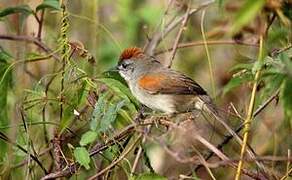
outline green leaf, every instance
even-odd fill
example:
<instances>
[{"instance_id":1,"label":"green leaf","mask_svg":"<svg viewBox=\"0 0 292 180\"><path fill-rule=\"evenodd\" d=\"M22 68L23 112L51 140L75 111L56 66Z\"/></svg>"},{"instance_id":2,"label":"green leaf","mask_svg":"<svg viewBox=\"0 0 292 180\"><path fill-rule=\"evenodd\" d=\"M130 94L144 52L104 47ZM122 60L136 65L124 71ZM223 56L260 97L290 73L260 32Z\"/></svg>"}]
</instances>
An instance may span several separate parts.
<instances>
[{"instance_id":1,"label":"green leaf","mask_svg":"<svg viewBox=\"0 0 292 180\"><path fill-rule=\"evenodd\" d=\"M103 132L107 130L114 121L116 119L118 111L125 105L125 100L122 101L117 104L114 104L110 105L109 109L107 111L103 117L100 123L98 130L99 132Z\"/></svg>"},{"instance_id":2,"label":"green leaf","mask_svg":"<svg viewBox=\"0 0 292 180\"><path fill-rule=\"evenodd\" d=\"M283 104L285 115L287 118L288 119L292 120L292 90L291 92L292 88L292 80L291 78L287 78L284 83L284 86L282 90L282 96Z\"/></svg>"},{"instance_id":3,"label":"green leaf","mask_svg":"<svg viewBox=\"0 0 292 180\"><path fill-rule=\"evenodd\" d=\"M61 9L60 5L59 0L44 0L41 4L36 7L36 11L42 10L46 8L48 8L56 10L61 10Z\"/></svg>"},{"instance_id":4,"label":"green leaf","mask_svg":"<svg viewBox=\"0 0 292 180\"><path fill-rule=\"evenodd\" d=\"M81 165L84 166L87 170L91 167L89 166L90 160L90 156L87 150L85 149L87 148L81 147L76 147L78 148L74 149L74 157L75 157L77 162Z\"/></svg>"},{"instance_id":5,"label":"green leaf","mask_svg":"<svg viewBox=\"0 0 292 180\"><path fill-rule=\"evenodd\" d=\"M77 92L77 105L79 105L82 101L84 98L86 93L87 81L82 81L82 83L77 86L79 86Z\"/></svg>"},{"instance_id":6,"label":"green leaf","mask_svg":"<svg viewBox=\"0 0 292 180\"><path fill-rule=\"evenodd\" d=\"M9 63L12 61L12 57L5 51L3 50L1 46L0 47L0 108L1 106L0 113L0 125L1 127L9 125L8 110L7 106L8 92L11 91L12 81L12 72L9 70L6 69L9 67ZM7 145L4 141L0 141L0 160L5 157L5 156L7 152ZM6 74L5 76L4 78L4 74Z\"/></svg>"},{"instance_id":7,"label":"green leaf","mask_svg":"<svg viewBox=\"0 0 292 180\"><path fill-rule=\"evenodd\" d=\"M249 70L251 70L253 66L253 64L252 63L246 64L240 63L242 64L237 64L232 67L229 71L230 72L237 72L244 69Z\"/></svg>"},{"instance_id":8,"label":"green leaf","mask_svg":"<svg viewBox=\"0 0 292 180\"><path fill-rule=\"evenodd\" d=\"M283 64L283 73L287 75L291 78L292 78L292 59L291 61L292 55L292 49L290 48L287 52L283 52L279 54L279 58L280 60Z\"/></svg>"},{"instance_id":9,"label":"green leaf","mask_svg":"<svg viewBox=\"0 0 292 180\"><path fill-rule=\"evenodd\" d=\"M106 93L102 94L101 94L98 99L97 103L96 103L91 117L90 124L90 129L93 131L97 130L98 122L99 121L100 121L102 116L103 116L106 106L106 100L105 102Z\"/></svg>"},{"instance_id":10,"label":"green leaf","mask_svg":"<svg viewBox=\"0 0 292 180\"><path fill-rule=\"evenodd\" d=\"M1 106L0 115L0 126L7 125L8 125L7 110L7 101L8 91L9 91L11 87L12 77L12 72L9 70L8 69L10 64L9 63L11 62L12 58L9 54L0 47L0 89L0 108Z\"/></svg>"},{"instance_id":11,"label":"green leaf","mask_svg":"<svg viewBox=\"0 0 292 180\"><path fill-rule=\"evenodd\" d=\"M263 7L265 3L265 0L247 0L244 5L236 15L233 25L231 27L231 33L233 34L237 32L244 26L248 23L255 18L256 15L260 12Z\"/></svg>"},{"instance_id":12,"label":"green leaf","mask_svg":"<svg viewBox=\"0 0 292 180\"><path fill-rule=\"evenodd\" d=\"M63 117L59 126L59 134L62 134L65 129L66 131L66 129L74 119L72 118L71 118L74 113L74 108L73 108L69 106L65 106L65 110L63 110Z\"/></svg>"},{"instance_id":13,"label":"green leaf","mask_svg":"<svg viewBox=\"0 0 292 180\"><path fill-rule=\"evenodd\" d=\"M12 58L12 56L5 51L4 50L0 45L0 63L5 63L6 64L10 62L11 62Z\"/></svg>"},{"instance_id":14,"label":"green leaf","mask_svg":"<svg viewBox=\"0 0 292 180\"><path fill-rule=\"evenodd\" d=\"M20 6L9 7L5 9L0 10L0 17L3 17L11 14L20 13L25 14L23 15L27 16L33 13L33 10L27 5L18 5Z\"/></svg>"},{"instance_id":15,"label":"green leaf","mask_svg":"<svg viewBox=\"0 0 292 180\"><path fill-rule=\"evenodd\" d=\"M167 178L163 176L159 175L155 173L146 173L138 175L136 178L133 179L138 180L167 180Z\"/></svg>"},{"instance_id":16,"label":"green leaf","mask_svg":"<svg viewBox=\"0 0 292 180\"><path fill-rule=\"evenodd\" d=\"M233 89L243 84L244 83L252 80L252 77L250 73L245 73L247 74L244 74L240 76L236 76L231 79L224 87L223 91L223 95L224 95Z\"/></svg>"},{"instance_id":17,"label":"green leaf","mask_svg":"<svg viewBox=\"0 0 292 180\"><path fill-rule=\"evenodd\" d=\"M94 131L87 131L87 132L83 134L80 141L80 145L82 146L86 146L86 145L91 143L95 141L97 137L97 133Z\"/></svg>"},{"instance_id":18,"label":"green leaf","mask_svg":"<svg viewBox=\"0 0 292 180\"><path fill-rule=\"evenodd\" d=\"M254 74L261 69L264 64L262 61L257 61L253 64L252 73Z\"/></svg>"},{"instance_id":19,"label":"green leaf","mask_svg":"<svg viewBox=\"0 0 292 180\"><path fill-rule=\"evenodd\" d=\"M137 107L139 107L139 103L136 98L132 95L129 89L123 84L117 80L109 78L101 78L96 80L99 81L105 84L115 92L116 94L129 102L131 102Z\"/></svg>"},{"instance_id":20,"label":"green leaf","mask_svg":"<svg viewBox=\"0 0 292 180\"><path fill-rule=\"evenodd\" d=\"M122 78L118 72L117 70L116 72L116 68L113 68L109 69L109 70L102 73L103 78L107 78L114 79L120 82L124 85L127 86L127 85L126 81Z\"/></svg>"},{"instance_id":21,"label":"green leaf","mask_svg":"<svg viewBox=\"0 0 292 180\"><path fill-rule=\"evenodd\" d=\"M260 82L262 79L265 83L264 92L263 90L263 95L261 95L265 98L263 99L267 99L271 94L272 93L276 91L280 86L281 88L281 85L283 82L285 78L286 77L282 74L278 74L278 73L276 74L270 74L267 76L264 74L261 75Z\"/></svg>"}]
</instances>

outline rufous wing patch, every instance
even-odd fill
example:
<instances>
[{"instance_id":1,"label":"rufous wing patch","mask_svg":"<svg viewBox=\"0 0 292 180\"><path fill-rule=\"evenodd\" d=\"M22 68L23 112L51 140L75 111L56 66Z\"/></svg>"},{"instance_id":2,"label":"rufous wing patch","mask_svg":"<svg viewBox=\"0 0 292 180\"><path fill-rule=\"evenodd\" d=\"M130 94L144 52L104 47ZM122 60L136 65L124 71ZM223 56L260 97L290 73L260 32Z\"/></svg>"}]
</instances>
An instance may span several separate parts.
<instances>
[{"instance_id":1,"label":"rufous wing patch","mask_svg":"<svg viewBox=\"0 0 292 180\"><path fill-rule=\"evenodd\" d=\"M155 74L151 75L146 75L139 79L141 80L138 81L139 87L140 87L144 89L153 93L158 93L159 91L162 87L163 83L166 78L167 77L162 74Z\"/></svg>"},{"instance_id":2,"label":"rufous wing patch","mask_svg":"<svg viewBox=\"0 0 292 180\"><path fill-rule=\"evenodd\" d=\"M143 55L143 50L141 48L135 47L130 47L132 48L128 48L124 50L121 54L119 58L120 61L124 61L123 60L132 58L139 57Z\"/></svg>"},{"instance_id":3,"label":"rufous wing patch","mask_svg":"<svg viewBox=\"0 0 292 180\"><path fill-rule=\"evenodd\" d=\"M170 72L166 73L160 73L156 72L158 73L150 73L145 75L139 79L138 83L139 87L147 91L152 94L168 94L187 95L191 95L189 94L198 95L205 95L207 94L196 82L189 78L181 74L177 73Z\"/></svg>"}]
</instances>

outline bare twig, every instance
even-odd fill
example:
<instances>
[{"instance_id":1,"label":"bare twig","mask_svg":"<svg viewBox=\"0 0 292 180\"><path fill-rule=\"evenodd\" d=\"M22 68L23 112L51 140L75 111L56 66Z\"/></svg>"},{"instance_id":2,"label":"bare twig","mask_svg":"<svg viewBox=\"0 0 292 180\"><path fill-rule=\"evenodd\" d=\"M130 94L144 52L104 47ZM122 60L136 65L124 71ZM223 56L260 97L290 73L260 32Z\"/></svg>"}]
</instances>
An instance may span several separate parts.
<instances>
[{"instance_id":1,"label":"bare twig","mask_svg":"<svg viewBox=\"0 0 292 180\"><path fill-rule=\"evenodd\" d=\"M213 62L211 59L208 47L206 36L205 37L204 22L205 14L206 10L205 9L202 11L200 27L203 40L204 44L204 46L205 50L208 63L209 75L211 83L213 95L213 97L216 97L216 93L214 77Z\"/></svg>"},{"instance_id":2,"label":"bare twig","mask_svg":"<svg viewBox=\"0 0 292 180\"><path fill-rule=\"evenodd\" d=\"M107 141L107 143L103 144L99 144L93 147L90 152L90 157L91 157L107 149L118 142L122 141L129 136L132 135L133 132L137 126L144 126L152 124L155 122L153 119L146 119L140 124L132 124L126 127L114 136L114 137ZM66 168L62 170L51 173L43 177L42 180L52 179L62 177L66 177L76 173L77 170L79 166L77 163L73 163ZM163 125L167 127L171 124L170 122L162 119L159 119L155 121L160 123L159 124Z\"/></svg>"},{"instance_id":3,"label":"bare twig","mask_svg":"<svg viewBox=\"0 0 292 180\"><path fill-rule=\"evenodd\" d=\"M205 168L212 179L212 180L216 180L216 179L210 168L209 169L208 164L207 162L204 158L202 154L201 154L199 150L197 150L193 145L193 150L194 148L195 152L197 155L199 159L199 160L201 163Z\"/></svg>"},{"instance_id":4,"label":"bare twig","mask_svg":"<svg viewBox=\"0 0 292 180\"><path fill-rule=\"evenodd\" d=\"M139 160L141 155L143 151L143 149L141 145L140 145L135 158L131 171L131 174L134 174L138 165ZM146 139L146 137L145 136L144 136L141 142L142 145L145 141Z\"/></svg>"},{"instance_id":5,"label":"bare twig","mask_svg":"<svg viewBox=\"0 0 292 180\"><path fill-rule=\"evenodd\" d=\"M279 89L270 97L261 105L260 105L254 113L253 116L254 118L261 113L264 109L266 107L279 95L280 89ZM231 135L229 135L224 138L224 139L221 143L217 145L217 148L221 150L222 149L224 145L228 144L228 142L235 136ZM235 133L238 133L243 129L244 125L245 124L241 124L237 129L236 127ZM205 159L208 160L214 155L214 152L210 152L206 157ZM200 168L202 166L198 166L196 169L196 170Z\"/></svg>"},{"instance_id":6,"label":"bare twig","mask_svg":"<svg viewBox=\"0 0 292 180\"><path fill-rule=\"evenodd\" d=\"M239 41L238 42L233 40L209 40L205 42L209 45L234 45L251 46L258 47L258 44L251 43ZM192 47L196 46L200 46L204 45L204 41L193 41L195 42L182 43L178 44L177 49L184 48ZM162 50L158 51L153 54L156 55L157 55L165 53L170 51L174 49L172 48L168 48L170 49Z\"/></svg>"},{"instance_id":7,"label":"bare twig","mask_svg":"<svg viewBox=\"0 0 292 180\"><path fill-rule=\"evenodd\" d=\"M41 40L42 31L44 19L45 9L42 9L41 12L41 14L38 22L39 24L37 36L37 38L40 42Z\"/></svg>"},{"instance_id":8,"label":"bare twig","mask_svg":"<svg viewBox=\"0 0 292 180\"><path fill-rule=\"evenodd\" d=\"M72 165L71 165L67 168L61 171L57 171L49 174L41 178L41 180L45 180L54 179L62 177L66 177L70 175L72 172L72 174L76 172L77 168L78 167L74 164Z\"/></svg>"},{"instance_id":9,"label":"bare twig","mask_svg":"<svg viewBox=\"0 0 292 180\"><path fill-rule=\"evenodd\" d=\"M12 167L13 169L18 168L28 163L30 159L26 159L20 163L15 165ZM44 155L52 149L52 147L49 147L41 151L38 155L38 157L40 157Z\"/></svg>"},{"instance_id":10,"label":"bare twig","mask_svg":"<svg viewBox=\"0 0 292 180\"><path fill-rule=\"evenodd\" d=\"M265 101L264 102L264 103L257 108L253 114L253 118L254 118L262 112L271 102L279 96L280 90L281 89L277 89L276 92ZM224 138L224 139L221 143L217 145L218 150L219 149L223 148L223 146L229 143L229 142L233 137L233 135L229 135ZM274 56L292 47L290 45L278 51L271 56ZM238 133L243 129L244 125L245 124L242 124L234 130L236 131L234 132ZM207 155L206 160L207 160L211 158L214 154L215 153L211 152ZM200 168L202 166L198 166L196 169L196 170Z\"/></svg>"},{"instance_id":11,"label":"bare twig","mask_svg":"<svg viewBox=\"0 0 292 180\"><path fill-rule=\"evenodd\" d=\"M228 165L232 167L232 168L236 168L237 167L236 163L235 163L231 160L222 152L212 144L209 142L204 138L198 134L193 135L195 136L191 136L195 139L193 140L197 140L201 143L206 147L216 154L220 159L222 159L225 164L223 165ZM174 152L168 148L164 141L159 140L161 139L154 138L147 136L147 138L148 138L153 141L153 140L158 142L159 144L163 146L167 153L168 153L177 160L178 160L178 162L186 163L190 163L191 162L196 164L200 164L197 157L186 158L182 158L175 152ZM243 169L243 173L255 179L266 179L265 177L259 174L253 172L246 169ZM172 122L168 122L168 125L174 127L174 128L178 128L183 131L185 130L176 124ZM253 156L252 159L254 158Z\"/></svg>"},{"instance_id":12,"label":"bare twig","mask_svg":"<svg viewBox=\"0 0 292 180\"><path fill-rule=\"evenodd\" d=\"M279 96L280 90L279 88L277 91L276 89L276 92L270 97L261 105L256 109L253 115L253 117L255 117L261 112L263 112L261 111L265 109L263 108L265 108L275 99Z\"/></svg>"},{"instance_id":13,"label":"bare twig","mask_svg":"<svg viewBox=\"0 0 292 180\"><path fill-rule=\"evenodd\" d=\"M272 52L271 55L274 56L275 56L281 53L290 49L291 47L292 49L292 44L291 43L289 44L285 47L276 51Z\"/></svg>"},{"instance_id":14,"label":"bare twig","mask_svg":"<svg viewBox=\"0 0 292 180\"><path fill-rule=\"evenodd\" d=\"M178 32L174 43L173 46L169 61L167 67L171 67L172 65L172 63L176 53L179 41L181 37L182 33L185 29L185 25L186 26L189 15L191 5L191 1L189 0L188 6L185 14L183 19L181 23L181 26Z\"/></svg>"},{"instance_id":15,"label":"bare twig","mask_svg":"<svg viewBox=\"0 0 292 180\"><path fill-rule=\"evenodd\" d=\"M122 154L121 155L117 160L113 162L108 166L102 170L100 171L96 174L89 178L88 179L88 180L92 180L95 179L106 172L107 171L116 165L125 158L128 153L132 151L135 146L140 140L142 136L142 134L140 134L136 139L124 153Z\"/></svg>"},{"instance_id":16,"label":"bare twig","mask_svg":"<svg viewBox=\"0 0 292 180\"><path fill-rule=\"evenodd\" d=\"M160 30L156 31L150 41L145 45L144 52L149 55L153 55L155 49L164 37L170 33L175 27L184 20L185 16L186 15L182 15L182 16L168 23L168 24L161 32ZM195 13L208 6L214 2L213 0L207 2L203 4L202 4L198 7L194 9L191 9L188 15L189 16L190 16Z\"/></svg>"},{"instance_id":17,"label":"bare twig","mask_svg":"<svg viewBox=\"0 0 292 180\"><path fill-rule=\"evenodd\" d=\"M142 143L143 144L144 144L146 140L146 136L144 135L142 140L141 143L141 144L136 155L131 171L131 174L134 174L136 169L141 155L143 151ZM152 125L148 125L145 129L145 132L143 132L147 135L148 134L150 130Z\"/></svg>"},{"instance_id":18,"label":"bare twig","mask_svg":"<svg viewBox=\"0 0 292 180\"><path fill-rule=\"evenodd\" d=\"M288 161L287 159L286 172L287 177L289 175L290 161L289 160L291 156L291 149L288 149L287 153L287 157Z\"/></svg>"},{"instance_id":19,"label":"bare twig","mask_svg":"<svg viewBox=\"0 0 292 180\"><path fill-rule=\"evenodd\" d=\"M91 151L90 152L90 157L94 156L94 155L98 154L102 151L106 150L107 149L111 146L115 144L118 142L123 140L130 135L131 135L136 126L136 124L132 124L122 130L121 132L116 135L106 143L104 144L99 144L93 147ZM61 177L66 177L71 175L74 174L77 170L79 166L77 163L73 163L66 168L62 170L51 173L43 177L42 180L53 179Z\"/></svg>"},{"instance_id":20,"label":"bare twig","mask_svg":"<svg viewBox=\"0 0 292 180\"><path fill-rule=\"evenodd\" d=\"M287 170L287 173L279 180L283 180L287 179L288 175L289 177L292 172L292 168L290 168L288 172Z\"/></svg>"},{"instance_id":21,"label":"bare twig","mask_svg":"<svg viewBox=\"0 0 292 180\"><path fill-rule=\"evenodd\" d=\"M54 59L59 60L61 59L58 56L52 52L54 51L52 50L48 47L44 43L40 41L36 38L28 36L22 36L18 35L20 36L14 35L0 35L0 39L16 41L23 41L33 43L45 52L48 53L53 53L52 56Z\"/></svg>"},{"instance_id":22,"label":"bare twig","mask_svg":"<svg viewBox=\"0 0 292 180\"><path fill-rule=\"evenodd\" d=\"M38 158L38 157L32 154L25 149L25 148L18 144L10 140L4 133L0 132L0 139L15 146L20 150L26 154L28 154L30 157L32 159L37 163L44 172L46 174L48 174L47 170L45 168L41 162Z\"/></svg>"}]
</instances>

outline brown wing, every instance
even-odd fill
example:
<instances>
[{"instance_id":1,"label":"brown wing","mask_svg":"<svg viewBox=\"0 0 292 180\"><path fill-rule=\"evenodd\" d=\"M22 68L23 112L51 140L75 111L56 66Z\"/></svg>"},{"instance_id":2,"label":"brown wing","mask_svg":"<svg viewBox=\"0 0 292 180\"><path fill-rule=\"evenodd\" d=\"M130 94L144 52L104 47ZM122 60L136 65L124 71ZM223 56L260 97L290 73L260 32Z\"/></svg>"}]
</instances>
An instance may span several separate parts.
<instances>
[{"instance_id":1,"label":"brown wing","mask_svg":"<svg viewBox=\"0 0 292 180\"><path fill-rule=\"evenodd\" d=\"M197 95L205 95L207 94L205 90L193 80L190 78L178 72L174 71L168 71L167 73L165 72L161 72L149 73L140 78L138 82L140 87L152 94L175 94L188 95L192 94Z\"/></svg>"}]
</instances>

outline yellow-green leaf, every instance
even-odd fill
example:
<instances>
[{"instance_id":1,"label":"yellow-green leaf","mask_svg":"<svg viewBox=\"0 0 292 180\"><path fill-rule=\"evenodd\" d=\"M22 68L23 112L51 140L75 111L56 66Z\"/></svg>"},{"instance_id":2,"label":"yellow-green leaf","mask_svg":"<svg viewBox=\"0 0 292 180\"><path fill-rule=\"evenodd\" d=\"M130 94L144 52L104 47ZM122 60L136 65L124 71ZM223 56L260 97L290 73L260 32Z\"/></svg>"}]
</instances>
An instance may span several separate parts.
<instances>
[{"instance_id":1,"label":"yellow-green leaf","mask_svg":"<svg viewBox=\"0 0 292 180\"><path fill-rule=\"evenodd\" d=\"M256 15L260 12L263 7L265 3L265 0L247 0L243 6L240 10L236 15L233 25L231 27L231 33L233 34L237 32L244 26L255 18Z\"/></svg>"},{"instance_id":2,"label":"yellow-green leaf","mask_svg":"<svg viewBox=\"0 0 292 180\"><path fill-rule=\"evenodd\" d=\"M75 157L77 162L81 165L84 166L87 170L91 167L89 166L90 160L90 156L87 150L85 149L87 148L81 147L76 147L78 148L74 149L74 157Z\"/></svg>"},{"instance_id":3,"label":"yellow-green leaf","mask_svg":"<svg viewBox=\"0 0 292 180\"><path fill-rule=\"evenodd\" d=\"M97 133L93 131L87 131L87 132L83 134L80 141L80 145L82 146L86 146L86 145L91 143L95 141L97 137Z\"/></svg>"}]
</instances>

